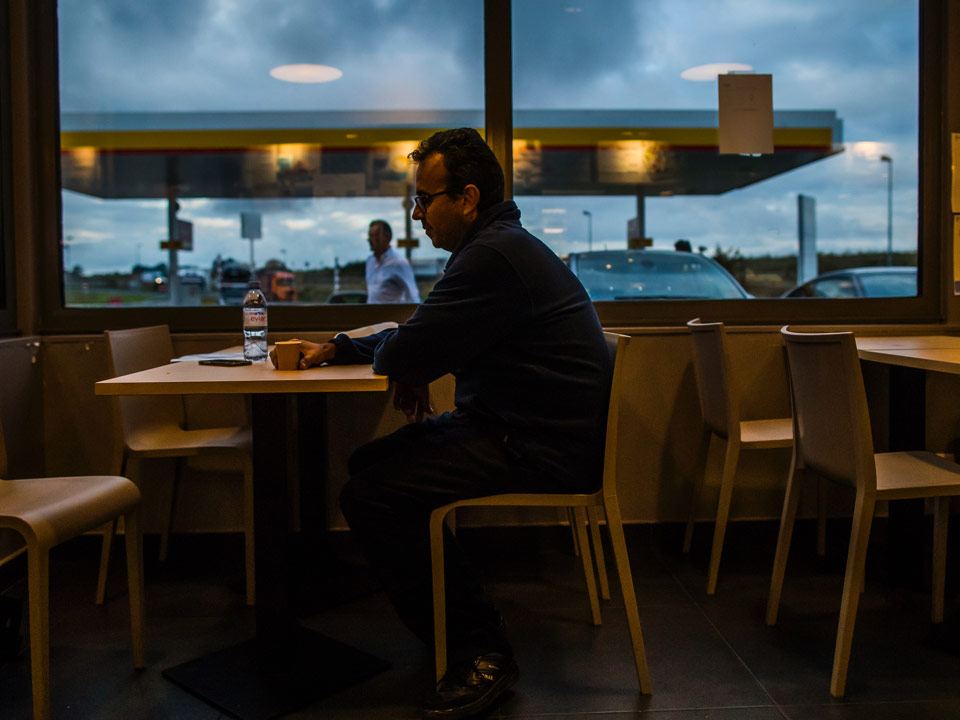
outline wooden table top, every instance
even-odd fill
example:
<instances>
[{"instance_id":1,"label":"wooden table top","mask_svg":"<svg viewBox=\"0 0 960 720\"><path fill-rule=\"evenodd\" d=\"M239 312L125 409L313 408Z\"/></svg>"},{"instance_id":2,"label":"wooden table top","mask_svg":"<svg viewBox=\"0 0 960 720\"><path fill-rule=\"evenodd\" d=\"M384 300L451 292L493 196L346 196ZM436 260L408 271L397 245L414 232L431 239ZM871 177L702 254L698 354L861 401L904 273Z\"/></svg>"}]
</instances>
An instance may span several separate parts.
<instances>
[{"instance_id":1,"label":"wooden table top","mask_svg":"<svg viewBox=\"0 0 960 720\"><path fill-rule=\"evenodd\" d=\"M960 375L960 337L944 335L934 336L901 336L856 338L858 354L861 359L888 364Z\"/></svg>"},{"instance_id":2,"label":"wooden table top","mask_svg":"<svg viewBox=\"0 0 960 720\"><path fill-rule=\"evenodd\" d=\"M181 361L118 377L96 382L95 390L96 395L226 394L301 393L332 392L384 391L388 388L388 377L374 374L370 365L349 365L316 367L305 370L277 371L268 360L244 366L230 367L199 365L197 361Z\"/></svg>"}]
</instances>

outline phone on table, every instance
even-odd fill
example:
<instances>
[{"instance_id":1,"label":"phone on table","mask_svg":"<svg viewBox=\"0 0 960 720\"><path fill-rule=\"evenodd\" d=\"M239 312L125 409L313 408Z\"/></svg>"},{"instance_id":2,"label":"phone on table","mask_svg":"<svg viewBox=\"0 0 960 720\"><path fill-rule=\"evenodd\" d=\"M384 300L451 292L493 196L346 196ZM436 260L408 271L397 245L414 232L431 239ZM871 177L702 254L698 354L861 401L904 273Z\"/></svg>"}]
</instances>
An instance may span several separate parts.
<instances>
[{"instance_id":1,"label":"phone on table","mask_svg":"<svg viewBox=\"0 0 960 720\"><path fill-rule=\"evenodd\" d=\"M225 358L223 359L208 359L199 361L199 365L231 367L251 365L253 361L242 359L235 359Z\"/></svg>"}]
</instances>

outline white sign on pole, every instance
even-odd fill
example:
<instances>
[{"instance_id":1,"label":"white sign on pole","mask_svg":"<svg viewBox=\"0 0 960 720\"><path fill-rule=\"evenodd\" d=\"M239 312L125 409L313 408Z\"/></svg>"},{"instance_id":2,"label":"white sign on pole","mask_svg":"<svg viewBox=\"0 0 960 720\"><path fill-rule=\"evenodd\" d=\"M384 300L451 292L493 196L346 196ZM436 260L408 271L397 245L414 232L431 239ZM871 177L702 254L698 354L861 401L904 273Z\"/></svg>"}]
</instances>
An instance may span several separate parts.
<instances>
[{"instance_id":1,"label":"white sign on pole","mask_svg":"<svg viewBox=\"0 0 960 720\"><path fill-rule=\"evenodd\" d=\"M258 212L241 212L241 237L249 240L259 239L262 237L261 230L261 214Z\"/></svg>"}]
</instances>

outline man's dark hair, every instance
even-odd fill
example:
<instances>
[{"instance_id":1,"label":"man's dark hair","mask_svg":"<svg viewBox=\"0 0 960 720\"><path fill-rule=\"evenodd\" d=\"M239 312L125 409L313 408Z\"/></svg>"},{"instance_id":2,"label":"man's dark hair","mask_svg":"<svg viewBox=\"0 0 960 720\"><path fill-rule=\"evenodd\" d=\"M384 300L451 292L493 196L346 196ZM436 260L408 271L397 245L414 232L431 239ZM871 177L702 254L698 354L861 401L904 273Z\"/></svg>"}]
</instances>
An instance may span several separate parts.
<instances>
[{"instance_id":1,"label":"man's dark hair","mask_svg":"<svg viewBox=\"0 0 960 720\"><path fill-rule=\"evenodd\" d=\"M457 128L439 132L420 142L418 148L409 155L410 159L419 164L433 154L440 154L448 176L447 190L457 195L461 194L466 186L470 184L475 185L479 191L478 212L504 200L504 178L503 171L495 155L476 130L472 128Z\"/></svg>"},{"instance_id":2,"label":"man's dark hair","mask_svg":"<svg viewBox=\"0 0 960 720\"><path fill-rule=\"evenodd\" d=\"M369 226L370 227L377 225L379 225L386 236L388 241L392 240L392 230L390 225L385 220L381 219L372 220Z\"/></svg>"}]
</instances>

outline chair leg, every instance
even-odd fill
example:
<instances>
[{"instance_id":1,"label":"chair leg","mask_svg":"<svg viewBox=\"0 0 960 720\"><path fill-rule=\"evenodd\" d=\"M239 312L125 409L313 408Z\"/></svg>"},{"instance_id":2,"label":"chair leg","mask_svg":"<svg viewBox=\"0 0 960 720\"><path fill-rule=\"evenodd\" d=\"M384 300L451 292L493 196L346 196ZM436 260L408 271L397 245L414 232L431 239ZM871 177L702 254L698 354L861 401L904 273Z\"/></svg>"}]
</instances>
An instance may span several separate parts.
<instances>
[{"instance_id":1,"label":"chair leg","mask_svg":"<svg viewBox=\"0 0 960 720\"><path fill-rule=\"evenodd\" d=\"M434 629L436 681L439 682L445 674L447 665L446 629L445 583L443 533L444 518L448 511L446 507L440 507L431 513L429 524L433 591Z\"/></svg>"},{"instance_id":2,"label":"chair leg","mask_svg":"<svg viewBox=\"0 0 960 720\"><path fill-rule=\"evenodd\" d=\"M29 622L32 688L34 720L50 720L49 671L49 554L46 548L28 545L28 568Z\"/></svg>"},{"instance_id":3,"label":"chair leg","mask_svg":"<svg viewBox=\"0 0 960 720\"><path fill-rule=\"evenodd\" d=\"M838 698L844 695L848 667L857 609L859 602L863 573L874 509L875 497L859 490L856 500L844 581L844 585L836 643L830 690L831 695Z\"/></svg>"},{"instance_id":4,"label":"chair leg","mask_svg":"<svg viewBox=\"0 0 960 720\"><path fill-rule=\"evenodd\" d=\"M106 586L109 568L109 563L113 538L115 533L116 523L116 519L112 519L103 528L102 542L95 604L100 605L104 604Z\"/></svg>"},{"instance_id":5,"label":"chair leg","mask_svg":"<svg viewBox=\"0 0 960 720\"><path fill-rule=\"evenodd\" d=\"M144 651L143 632L144 597L144 582L142 564L142 539L136 510L124 515L126 557L129 601L130 605L131 636L134 665L136 669L146 668Z\"/></svg>"},{"instance_id":6,"label":"chair leg","mask_svg":"<svg viewBox=\"0 0 960 720\"><path fill-rule=\"evenodd\" d=\"M739 441L733 441L728 438L726 442L726 450L724 458L717 512L708 573L707 590L707 595L713 595L715 592L719 568L732 494L734 477L736 472L739 457L740 445Z\"/></svg>"},{"instance_id":7,"label":"chair leg","mask_svg":"<svg viewBox=\"0 0 960 720\"><path fill-rule=\"evenodd\" d=\"M564 508L558 508L558 510L561 515L561 520L565 516L567 522L571 533L574 556L579 557L580 555L580 551L579 540L576 528L576 521L573 507L568 507Z\"/></svg>"},{"instance_id":8,"label":"chair leg","mask_svg":"<svg viewBox=\"0 0 960 720\"><path fill-rule=\"evenodd\" d=\"M609 582L606 570L604 554L600 532L600 522L603 510L602 506L590 506L587 510L591 534L591 538L593 549L593 556L596 562L597 572L600 588L600 595L603 600L610 600Z\"/></svg>"},{"instance_id":9,"label":"chair leg","mask_svg":"<svg viewBox=\"0 0 960 720\"><path fill-rule=\"evenodd\" d=\"M574 509L579 544L581 548L581 554L593 625L599 626L602 622L599 607L596 582L594 576L593 567L586 527L587 517L585 507L579 506Z\"/></svg>"},{"instance_id":10,"label":"chair leg","mask_svg":"<svg viewBox=\"0 0 960 720\"><path fill-rule=\"evenodd\" d=\"M246 604L251 606L255 604L256 592L255 552L254 511L254 490L252 458L247 454L243 459L243 515L245 558L245 586Z\"/></svg>"},{"instance_id":11,"label":"chair leg","mask_svg":"<svg viewBox=\"0 0 960 720\"><path fill-rule=\"evenodd\" d=\"M949 514L951 501L951 497L935 497L934 502L934 530L933 555L932 600L931 621L936 624L943 622L947 541Z\"/></svg>"},{"instance_id":12,"label":"chair leg","mask_svg":"<svg viewBox=\"0 0 960 720\"><path fill-rule=\"evenodd\" d=\"M616 498L605 500L605 512L624 602L625 610L633 647L635 663L639 686L642 693L648 695L652 693L652 687L645 652L637 604L625 539L622 526L622 520Z\"/></svg>"},{"instance_id":13,"label":"chair leg","mask_svg":"<svg viewBox=\"0 0 960 720\"><path fill-rule=\"evenodd\" d=\"M818 478L817 493L818 519L817 529L816 552L819 557L824 557L826 550L826 521L827 499L827 481L823 478Z\"/></svg>"},{"instance_id":14,"label":"chair leg","mask_svg":"<svg viewBox=\"0 0 960 720\"><path fill-rule=\"evenodd\" d=\"M683 544L683 553L689 553L691 546L696 514L697 503L702 492L706 476L710 467L711 451L713 440L713 432L705 431L701 438L698 457L702 459L703 471L696 474L691 492L690 506Z\"/></svg>"},{"instance_id":15,"label":"chair leg","mask_svg":"<svg viewBox=\"0 0 960 720\"><path fill-rule=\"evenodd\" d=\"M161 562L166 561L168 553L169 536L173 526L174 514L177 502L179 489L180 476L186 463L180 458L175 458L175 470L172 483L167 521L161 533L159 556Z\"/></svg>"},{"instance_id":16,"label":"chair leg","mask_svg":"<svg viewBox=\"0 0 960 720\"><path fill-rule=\"evenodd\" d=\"M105 592L109 571L109 562L114 535L116 531L117 519L113 518L105 527L105 531L102 540L101 554L96 597L96 605L102 605L105 599ZM139 486L140 478L140 458L128 456L125 451L120 463L120 469L123 475Z\"/></svg>"},{"instance_id":17,"label":"chair leg","mask_svg":"<svg viewBox=\"0 0 960 720\"><path fill-rule=\"evenodd\" d=\"M800 491L800 474L797 470L795 460L791 465L791 471L788 477L782 512L766 613L766 624L772 626L776 624L782 588L798 503Z\"/></svg>"}]
</instances>

